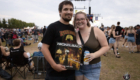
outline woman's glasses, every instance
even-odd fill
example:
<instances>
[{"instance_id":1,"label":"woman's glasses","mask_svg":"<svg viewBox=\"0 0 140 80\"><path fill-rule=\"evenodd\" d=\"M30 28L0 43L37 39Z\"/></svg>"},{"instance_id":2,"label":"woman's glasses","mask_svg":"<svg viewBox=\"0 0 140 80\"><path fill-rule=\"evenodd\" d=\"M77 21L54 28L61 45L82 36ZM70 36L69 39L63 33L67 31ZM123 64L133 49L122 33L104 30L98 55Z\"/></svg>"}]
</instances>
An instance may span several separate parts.
<instances>
[{"instance_id":1,"label":"woman's glasses","mask_svg":"<svg viewBox=\"0 0 140 80\"><path fill-rule=\"evenodd\" d=\"M84 21L86 19L84 18L79 18L81 19L76 19L76 21Z\"/></svg>"}]
</instances>

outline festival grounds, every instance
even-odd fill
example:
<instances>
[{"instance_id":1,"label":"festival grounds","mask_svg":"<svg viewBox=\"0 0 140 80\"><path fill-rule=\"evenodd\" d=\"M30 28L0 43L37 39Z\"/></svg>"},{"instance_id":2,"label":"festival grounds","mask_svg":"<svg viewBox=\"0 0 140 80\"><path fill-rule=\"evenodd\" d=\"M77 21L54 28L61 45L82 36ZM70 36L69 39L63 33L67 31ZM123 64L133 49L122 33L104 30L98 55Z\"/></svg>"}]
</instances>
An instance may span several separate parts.
<instances>
[{"instance_id":1,"label":"festival grounds","mask_svg":"<svg viewBox=\"0 0 140 80\"><path fill-rule=\"evenodd\" d=\"M122 40L121 38L119 49L119 51L121 58L116 58L112 50L109 50L107 56L101 56L102 67L101 68L100 80L124 80L123 77L124 74L128 72L130 75L130 80L140 80L140 52L139 54L137 53L131 53L131 54L129 53L128 48L124 47L122 47L123 38ZM26 46L24 47L25 51L32 53L36 51L38 51L37 44L39 43L33 43L33 41L28 41L27 39L27 42L31 42L32 44L30 46ZM26 78L26 80L44 80L43 78L41 79L36 79L32 78L34 77L32 73L30 72L28 72ZM24 80L17 72L16 76L13 77L13 80ZM2 46L5 46L5 42L4 43L3 41ZM39 41L41 41L41 37L39 37ZM5 80L1 78L0 78L0 80ZM135 50L136 52L136 48L135 46ZM8 71L7 69L6 71Z\"/></svg>"}]
</instances>

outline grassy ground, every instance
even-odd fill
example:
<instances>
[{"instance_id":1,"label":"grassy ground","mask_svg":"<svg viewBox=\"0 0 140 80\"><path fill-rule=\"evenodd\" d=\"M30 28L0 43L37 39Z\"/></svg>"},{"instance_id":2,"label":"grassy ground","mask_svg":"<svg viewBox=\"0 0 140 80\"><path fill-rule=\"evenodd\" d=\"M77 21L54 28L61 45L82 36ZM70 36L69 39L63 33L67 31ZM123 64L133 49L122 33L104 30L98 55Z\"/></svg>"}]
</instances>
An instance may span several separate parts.
<instances>
[{"instance_id":1,"label":"grassy ground","mask_svg":"<svg viewBox=\"0 0 140 80\"><path fill-rule=\"evenodd\" d=\"M129 73L131 78L129 79L132 80L140 80L140 54L134 53L130 54L128 51L128 48L122 47L121 46L120 44L119 51L121 58L116 58L115 55L114 55L112 50L109 50L107 56L105 57L106 56L101 56L102 65L101 69L100 80L124 80L123 77L124 74L128 72ZM27 51L31 53L35 52L33 51L38 51L37 47L37 43L35 43L33 44L33 41L28 41L26 42L31 42L32 44L29 46L25 46L25 51ZM27 76L26 80L34 80L33 78L33 74L30 73L30 71L27 75ZM12 79L15 80L23 80L21 76L18 75L20 74L16 74L16 76ZM37 80L45 80L43 79L34 79ZM4 46L5 43L1 44ZM41 38L38 40L41 41ZM119 43L122 44L122 41ZM0 78L0 80L4 80L2 79ZM135 50L136 52L136 49Z\"/></svg>"}]
</instances>

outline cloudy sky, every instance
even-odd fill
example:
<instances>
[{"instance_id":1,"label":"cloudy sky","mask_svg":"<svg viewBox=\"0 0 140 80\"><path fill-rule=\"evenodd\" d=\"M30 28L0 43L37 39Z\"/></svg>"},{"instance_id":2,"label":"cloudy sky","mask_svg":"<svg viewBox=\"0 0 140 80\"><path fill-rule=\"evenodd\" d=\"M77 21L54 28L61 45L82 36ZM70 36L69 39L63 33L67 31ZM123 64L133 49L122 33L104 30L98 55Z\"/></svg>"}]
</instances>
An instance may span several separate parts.
<instances>
[{"instance_id":1,"label":"cloudy sky","mask_svg":"<svg viewBox=\"0 0 140 80\"><path fill-rule=\"evenodd\" d=\"M62 0L0 0L0 19L2 20L3 18L7 19L11 18L15 18L26 22L32 22L36 24L38 26L43 27L44 25L48 26L51 23L56 21L60 19L58 11L58 6L61 1L64 1ZM96 14L101 14L100 21L102 23L106 26L110 26L113 24L115 24L116 26L117 21L120 21L122 27L135 26L136 24L140 24L140 0L91 0L89 5L89 1L81 2L72 1L74 5L77 8L84 8L84 6L86 7L85 12L88 13L88 8L90 4L91 8L91 13Z\"/></svg>"}]
</instances>

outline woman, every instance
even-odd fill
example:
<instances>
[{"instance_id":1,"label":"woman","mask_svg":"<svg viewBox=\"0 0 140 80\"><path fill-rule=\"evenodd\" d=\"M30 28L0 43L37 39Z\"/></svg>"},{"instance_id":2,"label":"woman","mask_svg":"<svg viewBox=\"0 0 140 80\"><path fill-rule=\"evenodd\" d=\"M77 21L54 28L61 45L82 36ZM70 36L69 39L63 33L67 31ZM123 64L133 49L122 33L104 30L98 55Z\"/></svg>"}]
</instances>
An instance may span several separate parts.
<instances>
[{"instance_id":1,"label":"woman","mask_svg":"<svg viewBox=\"0 0 140 80\"><path fill-rule=\"evenodd\" d=\"M14 47L11 47L10 50L10 54L11 58L17 59L16 60L17 60L16 63L20 63L21 61L18 60L24 60L25 65L26 64L30 62L30 53L29 52L25 52L24 48L21 44L21 40L19 39L15 39L13 42ZM32 70L33 66L31 65L29 65ZM17 58L17 57L18 57L19 58ZM15 57L16 57L16 58L15 58Z\"/></svg>"},{"instance_id":2,"label":"woman","mask_svg":"<svg viewBox=\"0 0 140 80\"><path fill-rule=\"evenodd\" d=\"M79 32L77 33L76 32L77 43L79 44L83 44L83 49L82 54L83 56L84 55L84 51L88 51L91 52L87 55L85 56L88 58L89 64L87 65L81 65L79 70L76 71L76 80L99 80L100 75L100 71L101 65L100 56L107 52L109 48L106 38L104 34L100 29L93 27L91 28L89 21L86 14L83 12L78 12L75 14L74 23L73 21L74 25L75 28L79 28ZM80 39L79 33L81 34L81 37ZM83 39L83 40L81 43L81 39L82 37ZM84 57L82 56L82 62Z\"/></svg>"},{"instance_id":3,"label":"woman","mask_svg":"<svg viewBox=\"0 0 140 80\"><path fill-rule=\"evenodd\" d=\"M30 32L27 37L29 39L27 40L32 40L32 37Z\"/></svg>"},{"instance_id":4,"label":"woman","mask_svg":"<svg viewBox=\"0 0 140 80\"><path fill-rule=\"evenodd\" d=\"M131 26L130 26L128 31L127 32L126 36L127 35L128 36L128 40L127 40L129 47L129 53L134 53L134 49L136 37L136 34L134 28ZM132 49L132 50L131 51L131 49Z\"/></svg>"},{"instance_id":5,"label":"woman","mask_svg":"<svg viewBox=\"0 0 140 80\"><path fill-rule=\"evenodd\" d=\"M22 47L21 44L21 40L19 39L15 39L13 42L14 47L11 47L10 50L10 54L14 54L16 55L14 56L19 55L19 60L20 58L20 57L24 56L25 60L29 61L28 60L28 59L30 56L30 54L24 51L23 45Z\"/></svg>"},{"instance_id":6,"label":"woman","mask_svg":"<svg viewBox=\"0 0 140 80\"><path fill-rule=\"evenodd\" d=\"M125 42L126 44L126 48L127 46L128 48L127 43L128 36L126 35L128 28L126 27L124 32L125 38L125 39L122 46L124 47Z\"/></svg>"},{"instance_id":7,"label":"woman","mask_svg":"<svg viewBox=\"0 0 140 80\"><path fill-rule=\"evenodd\" d=\"M121 37L121 35L117 36L115 34L115 29L116 29L115 25L112 25L111 27L111 31L109 33L110 37L109 42L110 50L113 46L114 48L114 52L116 56L116 58L120 58L120 57L117 53L116 46L115 42L116 42L115 38L117 38Z\"/></svg>"}]
</instances>

